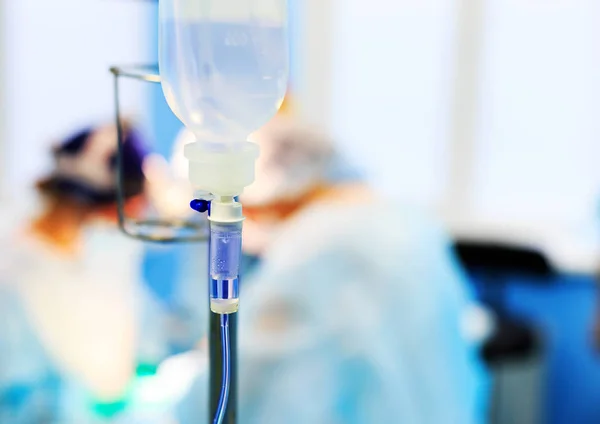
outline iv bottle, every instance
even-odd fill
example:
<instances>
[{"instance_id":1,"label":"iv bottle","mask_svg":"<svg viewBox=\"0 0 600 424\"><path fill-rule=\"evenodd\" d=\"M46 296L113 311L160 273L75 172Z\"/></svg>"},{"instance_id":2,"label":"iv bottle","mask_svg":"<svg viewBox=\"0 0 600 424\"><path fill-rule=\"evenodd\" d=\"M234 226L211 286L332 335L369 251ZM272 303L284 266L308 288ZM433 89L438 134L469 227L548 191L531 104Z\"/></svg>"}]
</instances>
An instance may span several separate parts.
<instances>
[{"instance_id":1,"label":"iv bottle","mask_svg":"<svg viewBox=\"0 0 600 424\"><path fill-rule=\"evenodd\" d=\"M250 134L266 124L279 109L286 91L288 74L287 0L160 0L160 30L159 65L163 91L169 105L175 114L196 137L199 142L232 144L245 141Z\"/></svg>"},{"instance_id":2,"label":"iv bottle","mask_svg":"<svg viewBox=\"0 0 600 424\"><path fill-rule=\"evenodd\" d=\"M196 142L184 146L184 154L189 162L189 178L195 189L210 193L213 197L209 218L211 222L210 269L211 279L211 310L222 315L235 313L238 307L239 267L241 248L242 208L235 198L254 181L254 169L258 151L257 145L247 141L249 135L267 123L280 108L287 88L288 68L287 0L159 0L159 66L163 91L169 105L175 114L196 137Z\"/></svg>"}]
</instances>

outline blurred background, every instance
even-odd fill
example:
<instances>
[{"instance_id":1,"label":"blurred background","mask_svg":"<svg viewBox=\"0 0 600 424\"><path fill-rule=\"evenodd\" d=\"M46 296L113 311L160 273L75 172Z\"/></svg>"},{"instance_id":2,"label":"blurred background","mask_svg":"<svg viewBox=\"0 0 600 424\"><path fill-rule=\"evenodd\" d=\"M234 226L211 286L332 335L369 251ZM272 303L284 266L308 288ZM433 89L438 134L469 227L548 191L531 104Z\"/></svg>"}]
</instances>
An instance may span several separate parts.
<instances>
[{"instance_id":1,"label":"blurred background","mask_svg":"<svg viewBox=\"0 0 600 424\"><path fill-rule=\"evenodd\" d=\"M291 55L291 94L298 119L330 136L344 156L343 160L382 196L426 209L438 219L451 239L453 254L475 296L493 318L475 320L489 331L479 352L491 378L489 423L600 423L600 318L596 280L600 256L600 120L595 116L600 107L600 3L592 0L394 0L289 0ZM35 183L56 171L51 150L82 129L111 123L114 119L113 65L157 62L157 3L152 1L102 0L0 0L0 189L3 253L17 248L8 236L28 216L43 207L35 199ZM188 279L202 251L179 246L154 246L115 237L96 242L97 253L114 249L126 263L127 279L146 294L116 288L105 296L130 297L122 306L125 321L128 310L140 310L140 328L151 328L157 337L144 337L144 331L105 336L104 344L119 343L128 338L141 338L136 368L138 377L154 373L160 360L191 348L198 340L193 323L205 303L185 302L196 289ZM121 110L134 121L145 148L171 160L174 142L183 127L169 110L159 86L129 80L121 85ZM16 416L15 391L2 385L0 423L45 422ZM98 416L113 418L122 404L91 397L81 404L93 405ZM23 261L5 265L9 281L33 262ZM41 323L55 318L59 334L71 331L54 312L37 317ZM85 343L72 329L74 341L48 338L60 357L62 344ZM14 369L7 356L0 354L0 368ZM81 393L74 383L70 402L77 402ZM62 298L67 308L82 297ZM59 366L59 374L73 365L74 359ZM103 269L105 280L113 280L109 270ZM34 341L25 351L39 349ZM11 343L7 335L0 349Z\"/></svg>"}]
</instances>

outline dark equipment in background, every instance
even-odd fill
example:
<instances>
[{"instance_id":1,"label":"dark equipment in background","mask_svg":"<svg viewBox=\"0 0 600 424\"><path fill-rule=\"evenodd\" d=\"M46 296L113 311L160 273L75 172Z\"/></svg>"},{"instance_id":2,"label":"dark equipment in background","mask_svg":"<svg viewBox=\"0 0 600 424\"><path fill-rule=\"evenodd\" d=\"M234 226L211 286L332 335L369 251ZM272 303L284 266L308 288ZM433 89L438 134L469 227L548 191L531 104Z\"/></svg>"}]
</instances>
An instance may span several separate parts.
<instances>
[{"instance_id":1,"label":"dark equipment in background","mask_svg":"<svg viewBox=\"0 0 600 424\"><path fill-rule=\"evenodd\" d=\"M457 240L454 245L455 254L475 284L480 300L494 312L496 319L494 332L482 348L481 354L492 373L494 382L490 407L490 424L535 424L544 422L542 403L546 371L543 335L532 324L511 316L506 311L505 290L509 281L515 277L524 277L541 284L547 284L556 274L547 260L541 253L533 249L500 243L466 240Z\"/></svg>"}]
</instances>

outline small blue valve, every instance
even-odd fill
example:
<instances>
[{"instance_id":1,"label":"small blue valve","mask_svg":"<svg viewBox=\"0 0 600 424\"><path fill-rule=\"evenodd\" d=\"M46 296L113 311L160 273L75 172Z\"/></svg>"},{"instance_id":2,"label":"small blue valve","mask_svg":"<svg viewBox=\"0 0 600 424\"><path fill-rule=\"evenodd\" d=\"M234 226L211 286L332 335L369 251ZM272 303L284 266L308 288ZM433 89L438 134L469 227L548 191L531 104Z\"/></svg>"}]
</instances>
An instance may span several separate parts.
<instances>
[{"instance_id":1,"label":"small blue valve","mask_svg":"<svg viewBox=\"0 0 600 424\"><path fill-rule=\"evenodd\" d=\"M190 207L195 211L201 213L209 212L210 214L210 201L208 200L199 199L195 199L190 202Z\"/></svg>"}]
</instances>

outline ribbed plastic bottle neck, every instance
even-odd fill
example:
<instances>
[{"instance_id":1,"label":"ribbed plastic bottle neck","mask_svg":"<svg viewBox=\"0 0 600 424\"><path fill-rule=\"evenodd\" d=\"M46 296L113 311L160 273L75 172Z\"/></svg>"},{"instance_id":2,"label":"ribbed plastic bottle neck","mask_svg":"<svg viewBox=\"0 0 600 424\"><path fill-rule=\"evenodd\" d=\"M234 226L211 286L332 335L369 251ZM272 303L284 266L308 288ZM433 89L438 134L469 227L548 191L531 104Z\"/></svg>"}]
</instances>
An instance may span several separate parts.
<instances>
[{"instance_id":1,"label":"ribbed plastic bottle neck","mask_svg":"<svg viewBox=\"0 0 600 424\"><path fill-rule=\"evenodd\" d=\"M255 172L255 164L259 154L259 147L254 143L249 142L231 143L220 145L215 143L195 142L184 146L184 154L189 162L189 178L195 189L203 190L221 197L239 195L248 186L254 182Z\"/></svg>"}]
</instances>

